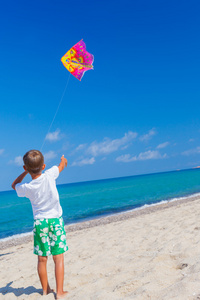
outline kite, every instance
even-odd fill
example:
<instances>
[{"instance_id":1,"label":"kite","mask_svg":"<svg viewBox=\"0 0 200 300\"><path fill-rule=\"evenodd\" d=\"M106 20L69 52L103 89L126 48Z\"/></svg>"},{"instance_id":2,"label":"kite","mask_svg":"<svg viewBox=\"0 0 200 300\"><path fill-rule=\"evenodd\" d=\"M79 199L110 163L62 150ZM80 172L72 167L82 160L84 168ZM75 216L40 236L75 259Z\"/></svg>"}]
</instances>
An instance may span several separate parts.
<instances>
[{"instance_id":1,"label":"kite","mask_svg":"<svg viewBox=\"0 0 200 300\"><path fill-rule=\"evenodd\" d=\"M80 82L85 72L89 70L93 69L93 67L92 62L93 64L94 59L93 55L86 51L86 46L82 39L70 49L61 59L61 60L63 64L72 75L76 77Z\"/></svg>"},{"instance_id":2,"label":"kite","mask_svg":"<svg viewBox=\"0 0 200 300\"><path fill-rule=\"evenodd\" d=\"M93 63L94 59L93 55L86 51L86 46L82 39L70 49L61 59L61 60L63 64L70 73L80 81L86 71L93 69ZM61 98L54 116L49 128L46 136L50 133L50 131L63 99L66 90L69 82L70 74L63 93ZM43 147L47 138L45 137L42 145L40 151Z\"/></svg>"}]
</instances>

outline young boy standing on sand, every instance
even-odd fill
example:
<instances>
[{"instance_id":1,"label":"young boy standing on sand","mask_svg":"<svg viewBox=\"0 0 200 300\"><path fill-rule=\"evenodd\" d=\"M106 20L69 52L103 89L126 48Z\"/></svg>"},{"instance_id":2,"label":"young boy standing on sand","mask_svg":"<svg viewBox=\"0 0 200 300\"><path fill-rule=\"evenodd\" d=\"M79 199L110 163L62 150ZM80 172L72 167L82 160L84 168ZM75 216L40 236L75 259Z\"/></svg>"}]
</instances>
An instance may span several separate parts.
<instances>
[{"instance_id":1,"label":"young boy standing on sand","mask_svg":"<svg viewBox=\"0 0 200 300\"><path fill-rule=\"evenodd\" d=\"M42 171L45 169L44 158L41 152L37 150L31 150L26 153L23 158L25 171L12 183L12 188L15 189L19 197L26 197L30 199L32 205L34 220L34 227L33 231L34 237L34 254L38 255L38 272L43 291L43 296L51 292L52 292L49 285L47 275L47 257L52 254L55 265L56 291L57 300L62 298L68 293L63 290L64 278L64 258L63 253L68 250L66 239L66 234L62 217L62 209L60 203L55 181L59 175L59 174L67 165L67 159L62 156L59 166L54 166L42 174ZM29 173L33 180L29 183L21 184L22 180Z\"/></svg>"}]
</instances>

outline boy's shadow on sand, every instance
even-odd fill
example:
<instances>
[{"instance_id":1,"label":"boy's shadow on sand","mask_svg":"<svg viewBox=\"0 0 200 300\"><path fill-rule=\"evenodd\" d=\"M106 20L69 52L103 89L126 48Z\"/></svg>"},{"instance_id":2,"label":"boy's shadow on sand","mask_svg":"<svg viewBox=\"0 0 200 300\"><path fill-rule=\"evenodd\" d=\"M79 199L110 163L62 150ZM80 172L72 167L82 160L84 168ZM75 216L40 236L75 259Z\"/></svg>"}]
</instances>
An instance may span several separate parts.
<instances>
[{"instance_id":1,"label":"boy's shadow on sand","mask_svg":"<svg viewBox=\"0 0 200 300\"><path fill-rule=\"evenodd\" d=\"M13 293L14 295L18 297L22 295L22 294L29 295L33 294L34 293L40 293L38 294L42 295L42 289L36 289L35 287L31 286L29 286L25 288L24 287L18 288L14 288L10 285L14 282L12 281L5 286L6 287L1 287L0 290L0 295L5 295L9 293ZM55 298L55 293L54 296Z\"/></svg>"}]
</instances>

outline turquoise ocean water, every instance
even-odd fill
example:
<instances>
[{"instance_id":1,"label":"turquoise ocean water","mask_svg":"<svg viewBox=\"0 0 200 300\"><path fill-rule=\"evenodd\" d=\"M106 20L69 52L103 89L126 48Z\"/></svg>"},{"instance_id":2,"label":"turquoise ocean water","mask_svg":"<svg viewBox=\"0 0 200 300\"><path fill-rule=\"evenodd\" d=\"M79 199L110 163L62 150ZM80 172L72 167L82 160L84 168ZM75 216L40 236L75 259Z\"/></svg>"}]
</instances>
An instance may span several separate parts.
<instances>
[{"instance_id":1,"label":"turquoise ocean water","mask_svg":"<svg viewBox=\"0 0 200 300\"><path fill-rule=\"evenodd\" d=\"M200 169L187 170L153 174L144 175L102 180L62 185L58 185L58 189L60 197L60 201L63 209L63 217L66 225L68 224L102 216L139 208L146 205L150 205L164 201L173 200L193 194L200 193ZM33 222L32 209L29 199L24 198L17 198L15 191L9 191L5 192L0 192L0 239L32 231Z\"/></svg>"}]
</instances>

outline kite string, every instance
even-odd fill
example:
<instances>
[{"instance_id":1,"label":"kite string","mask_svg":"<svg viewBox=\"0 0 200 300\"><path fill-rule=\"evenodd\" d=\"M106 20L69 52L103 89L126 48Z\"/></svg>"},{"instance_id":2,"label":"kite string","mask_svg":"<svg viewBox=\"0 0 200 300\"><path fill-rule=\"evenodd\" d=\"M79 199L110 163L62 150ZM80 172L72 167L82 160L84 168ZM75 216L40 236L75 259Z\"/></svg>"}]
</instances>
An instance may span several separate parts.
<instances>
[{"instance_id":1,"label":"kite string","mask_svg":"<svg viewBox=\"0 0 200 300\"><path fill-rule=\"evenodd\" d=\"M69 82L70 75L70 73L64 90L59 103L56 111L52 121L50 125L46 135L44 139L43 143L40 149L41 152L43 148L46 140L46 138L50 131L56 117L58 112L64 96Z\"/></svg>"}]
</instances>

